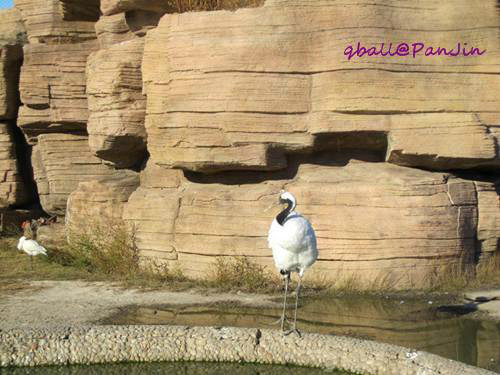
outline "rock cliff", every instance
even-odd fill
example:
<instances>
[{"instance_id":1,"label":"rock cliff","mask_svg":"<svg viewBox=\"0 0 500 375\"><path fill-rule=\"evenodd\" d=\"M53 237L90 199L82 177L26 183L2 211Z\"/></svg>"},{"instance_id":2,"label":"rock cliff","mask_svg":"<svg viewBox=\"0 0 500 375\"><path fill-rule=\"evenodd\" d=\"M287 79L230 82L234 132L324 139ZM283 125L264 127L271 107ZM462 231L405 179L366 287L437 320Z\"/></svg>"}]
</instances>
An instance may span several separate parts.
<instances>
[{"instance_id":1,"label":"rock cliff","mask_svg":"<svg viewBox=\"0 0 500 375\"><path fill-rule=\"evenodd\" d=\"M401 287L423 285L441 268L451 265L474 266L499 253L500 209L499 199L500 167L500 8L495 0L416 1L376 0L284 0L216 2L220 8L232 10L185 12L199 8L177 8L173 2L133 0L16 0L16 10L0 13L9 22L0 23L0 126L4 126L5 183L0 181L0 196L18 204L38 197L22 193L28 173L19 169L17 145L21 130L33 150L32 166L41 206L47 213L65 215L68 229L97 218L100 223L120 218L134 227L142 258L162 261L195 277L204 277L217 256L245 255L255 262L273 267L265 237L274 213L263 211L283 187L298 196L298 210L310 218L317 232L320 255L311 277L355 277L365 282L389 280Z\"/></svg>"},{"instance_id":2,"label":"rock cliff","mask_svg":"<svg viewBox=\"0 0 500 375\"><path fill-rule=\"evenodd\" d=\"M25 158L22 154L24 150L22 138L18 133L18 129L15 125L19 104L19 94L18 89L20 69L23 61L23 55L22 46L26 38L26 32L19 12L15 9L0 12L0 177L0 209L27 204L33 201L31 184L28 177L23 172Z\"/></svg>"}]
</instances>

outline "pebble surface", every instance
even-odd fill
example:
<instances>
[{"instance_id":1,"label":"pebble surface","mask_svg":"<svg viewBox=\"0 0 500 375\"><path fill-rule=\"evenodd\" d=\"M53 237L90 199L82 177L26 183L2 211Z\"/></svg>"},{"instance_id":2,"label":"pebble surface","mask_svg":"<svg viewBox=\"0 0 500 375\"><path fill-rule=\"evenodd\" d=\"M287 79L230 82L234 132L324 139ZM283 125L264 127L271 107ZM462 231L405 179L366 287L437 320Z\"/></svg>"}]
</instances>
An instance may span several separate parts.
<instances>
[{"instance_id":1,"label":"pebble surface","mask_svg":"<svg viewBox=\"0 0 500 375\"><path fill-rule=\"evenodd\" d=\"M299 337L294 334L284 336L276 330L224 327L146 326L132 326L97 326L42 329L17 328L0 331L0 367L77 364L91 364L121 362L182 361L245 362L265 364L291 364L328 369L338 368L361 374L427 375L434 374L464 375L471 374L495 374L489 371L427 353L387 344L347 337L304 333Z\"/></svg>"}]
</instances>

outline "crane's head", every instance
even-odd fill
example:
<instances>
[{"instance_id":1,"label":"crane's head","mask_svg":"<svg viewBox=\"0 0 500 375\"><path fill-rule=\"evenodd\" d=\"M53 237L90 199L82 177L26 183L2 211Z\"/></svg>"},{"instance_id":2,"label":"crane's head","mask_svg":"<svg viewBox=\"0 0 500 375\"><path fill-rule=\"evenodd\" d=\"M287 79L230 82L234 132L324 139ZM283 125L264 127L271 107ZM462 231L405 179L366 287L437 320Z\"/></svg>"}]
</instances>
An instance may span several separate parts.
<instances>
[{"instance_id":1,"label":"crane's head","mask_svg":"<svg viewBox=\"0 0 500 375\"><path fill-rule=\"evenodd\" d=\"M287 204L288 202L289 201L293 203L297 202L296 201L295 197L291 193L284 190L281 190L280 192L279 199L279 203L282 204Z\"/></svg>"},{"instance_id":2,"label":"crane's head","mask_svg":"<svg viewBox=\"0 0 500 375\"><path fill-rule=\"evenodd\" d=\"M282 204L286 204L290 206L292 211L294 209L296 205L296 201L295 197L291 193L284 190L281 190L279 198L279 203Z\"/></svg>"},{"instance_id":3,"label":"crane's head","mask_svg":"<svg viewBox=\"0 0 500 375\"><path fill-rule=\"evenodd\" d=\"M290 193L285 191L286 190L281 190L280 193L278 201L273 203L267 208L263 211L266 212L270 210L270 209L279 205L287 205L290 207L290 211L294 209L296 205L296 200L294 196Z\"/></svg>"}]
</instances>

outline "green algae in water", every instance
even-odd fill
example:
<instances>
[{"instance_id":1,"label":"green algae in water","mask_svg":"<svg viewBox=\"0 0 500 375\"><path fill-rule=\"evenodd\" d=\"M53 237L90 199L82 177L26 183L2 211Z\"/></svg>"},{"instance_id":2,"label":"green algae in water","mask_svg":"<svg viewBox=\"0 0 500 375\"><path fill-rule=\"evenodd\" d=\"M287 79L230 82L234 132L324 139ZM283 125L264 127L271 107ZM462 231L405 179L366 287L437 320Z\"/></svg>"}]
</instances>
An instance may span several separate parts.
<instances>
[{"instance_id":1,"label":"green algae in water","mask_svg":"<svg viewBox=\"0 0 500 375\"><path fill-rule=\"evenodd\" d=\"M227 363L195 362L158 362L154 363L127 363L111 364L89 365L57 366L50 366L26 368L18 368L0 369L0 374L19 375L29 374L54 375L112 375L125 374L129 375L150 374L187 375L213 375L228 374L251 375L353 375L344 371L319 369L294 366Z\"/></svg>"}]
</instances>

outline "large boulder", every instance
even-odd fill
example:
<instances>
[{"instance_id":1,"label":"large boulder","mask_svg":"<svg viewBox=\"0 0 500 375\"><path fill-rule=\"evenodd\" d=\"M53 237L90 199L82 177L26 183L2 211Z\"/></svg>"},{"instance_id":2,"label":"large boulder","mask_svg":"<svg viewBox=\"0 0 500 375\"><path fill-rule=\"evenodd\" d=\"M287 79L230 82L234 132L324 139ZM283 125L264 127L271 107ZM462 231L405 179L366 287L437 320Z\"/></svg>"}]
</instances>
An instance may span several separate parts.
<instances>
[{"instance_id":1,"label":"large boulder","mask_svg":"<svg viewBox=\"0 0 500 375\"><path fill-rule=\"evenodd\" d=\"M273 268L273 262L267 244L267 233L274 214L265 210L277 197L280 189L285 188L295 194L298 200L298 210L310 219L318 237L319 259L312 272L316 276L328 279L358 277L361 283L384 279L401 287L423 285L441 267L454 264L459 265L473 264L475 253L475 237L477 222L477 201L474 182L453 178L446 174L423 171L381 163L371 163L352 160L345 165L331 163L331 155L327 155L324 159L294 162L289 171L280 175L261 174L241 185L242 174L235 174L224 177L195 175L188 180L173 170L144 175L140 188L131 195L124 212L124 219L134 224L137 229L138 244L143 256L167 259L172 267L175 263L188 275L196 277L206 276L216 256L245 255L252 261ZM162 180L165 185L163 189L143 180Z\"/></svg>"},{"instance_id":2,"label":"large boulder","mask_svg":"<svg viewBox=\"0 0 500 375\"><path fill-rule=\"evenodd\" d=\"M111 225L121 222L122 218L124 204L128 201L129 196L136 190L139 185L139 173L125 170L120 170L111 175L98 180L84 181L80 182L77 189L72 192L68 199L65 219L66 221L66 229L70 232L82 233L88 230L93 230L97 228L107 228Z\"/></svg>"},{"instance_id":3,"label":"large boulder","mask_svg":"<svg viewBox=\"0 0 500 375\"><path fill-rule=\"evenodd\" d=\"M471 4L464 0L459 0L451 6L446 2L437 4L422 0L414 7L386 7L386 1L363 1L348 4L326 1L268 1L263 8L241 9L236 12L208 12L164 15L157 28L147 33L143 66L144 87L148 98L146 121L149 151L154 162L165 167L205 172L240 169L271 170L285 168L284 154L307 152L319 147L326 136L337 137L347 132L364 140L367 131L377 132L376 137L386 137L379 152L387 152L387 161L397 164L435 169L467 169L481 166L498 167L500 163L495 151L496 136L490 129L498 122L500 103L496 88L500 86L499 66L500 42L496 35L500 20L494 0ZM418 55L396 56L345 56L351 45L354 53L360 41L368 48L386 43L384 54L393 42L392 54L400 43L413 43L424 39L426 49ZM486 52L479 56L425 56L428 47L459 51L473 47ZM380 25L392 25L386 29L380 29ZM423 19L426 32L421 32ZM462 11L471 16L464 19Z\"/></svg>"},{"instance_id":4,"label":"large boulder","mask_svg":"<svg viewBox=\"0 0 500 375\"><path fill-rule=\"evenodd\" d=\"M38 142L33 149L32 162L34 174L42 207L47 213L61 216L65 214L68 196L78 187L79 182L100 179L114 174L113 168L105 165L103 161L92 155L89 149L87 137L67 134L43 134L38 136Z\"/></svg>"},{"instance_id":5,"label":"large boulder","mask_svg":"<svg viewBox=\"0 0 500 375\"><path fill-rule=\"evenodd\" d=\"M140 38L120 43L94 53L89 57L87 67L87 92L90 115L87 126L91 151L100 158L111 162L116 166L121 168L139 166L142 162L146 153L146 134L144 123L146 100L142 92L142 79L141 68L144 40Z\"/></svg>"}]
</instances>

